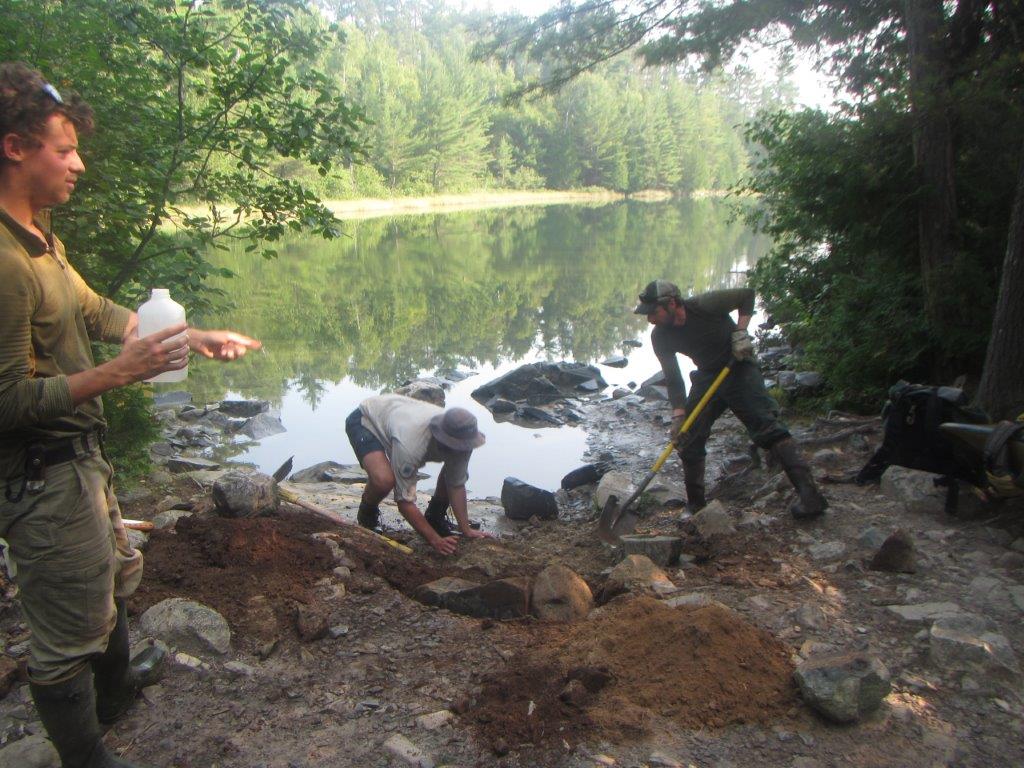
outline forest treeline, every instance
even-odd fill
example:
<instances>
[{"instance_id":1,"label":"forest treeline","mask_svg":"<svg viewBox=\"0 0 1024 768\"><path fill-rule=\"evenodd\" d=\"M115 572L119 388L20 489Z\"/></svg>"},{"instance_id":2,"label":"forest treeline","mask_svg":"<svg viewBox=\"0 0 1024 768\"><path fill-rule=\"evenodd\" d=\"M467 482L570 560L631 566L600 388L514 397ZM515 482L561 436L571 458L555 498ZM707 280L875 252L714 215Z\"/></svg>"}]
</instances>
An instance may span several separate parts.
<instances>
[{"instance_id":1,"label":"forest treeline","mask_svg":"<svg viewBox=\"0 0 1024 768\"><path fill-rule=\"evenodd\" d=\"M565 189L597 187L624 192L653 189L685 193L700 189L726 189L740 179L747 168L748 146L741 127L757 108L779 103L787 94L786 82L757 86L751 77L734 79L686 73L677 68L647 69L624 57L584 74L556 93L507 104L505 97L543 67L524 59L502 63L473 57L486 14L466 12L429 0L347 2L340 0L323 5L324 13L338 21L341 37L323 51L317 64L366 118L356 135L366 153L318 185L308 171L303 177L325 196L341 198L459 192L482 189ZM301 175L302 162L278 163L274 170L285 177Z\"/></svg>"}]
</instances>

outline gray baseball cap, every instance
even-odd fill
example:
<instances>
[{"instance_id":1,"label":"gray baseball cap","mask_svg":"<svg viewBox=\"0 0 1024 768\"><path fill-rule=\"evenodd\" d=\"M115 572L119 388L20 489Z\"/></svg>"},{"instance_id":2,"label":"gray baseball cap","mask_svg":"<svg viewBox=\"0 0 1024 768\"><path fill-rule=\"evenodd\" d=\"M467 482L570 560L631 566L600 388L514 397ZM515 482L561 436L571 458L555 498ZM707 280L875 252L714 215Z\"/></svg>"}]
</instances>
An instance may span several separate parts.
<instances>
[{"instance_id":1,"label":"gray baseball cap","mask_svg":"<svg viewBox=\"0 0 1024 768\"><path fill-rule=\"evenodd\" d=\"M430 432L435 439L443 445L458 451L470 451L484 444L485 436L478 431L477 418L465 408L453 407L431 418L429 425Z\"/></svg>"},{"instance_id":2,"label":"gray baseball cap","mask_svg":"<svg viewBox=\"0 0 1024 768\"><path fill-rule=\"evenodd\" d=\"M681 299L680 289L672 282L665 280L654 280L647 285L639 295L639 302L634 309L634 313L646 315L654 311L659 304L668 298Z\"/></svg>"}]
</instances>

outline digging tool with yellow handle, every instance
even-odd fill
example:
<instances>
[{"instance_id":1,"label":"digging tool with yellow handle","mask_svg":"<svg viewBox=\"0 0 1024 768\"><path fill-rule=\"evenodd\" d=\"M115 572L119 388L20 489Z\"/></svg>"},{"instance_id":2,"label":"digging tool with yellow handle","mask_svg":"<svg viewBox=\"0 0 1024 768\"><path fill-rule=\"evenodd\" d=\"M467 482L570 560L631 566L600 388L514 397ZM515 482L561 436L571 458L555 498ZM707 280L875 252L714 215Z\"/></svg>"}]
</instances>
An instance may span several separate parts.
<instances>
[{"instance_id":1,"label":"digging tool with yellow handle","mask_svg":"<svg viewBox=\"0 0 1024 768\"><path fill-rule=\"evenodd\" d=\"M309 511L345 526L349 529L362 535L373 538L405 554L412 554L413 550L409 546L390 538L354 524L343 519L338 513L313 503L299 495L294 489L284 487L278 484L278 492L280 497Z\"/></svg>"},{"instance_id":2,"label":"digging tool with yellow handle","mask_svg":"<svg viewBox=\"0 0 1024 768\"><path fill-rule=\"evenodd\" d=\"M617 497L613 495L609 497L602 511L598 528L598 536L608 544L619 545L622 535L629 534L634 530L639 518L632 508L637 500L667 460L676 444L689 430L730 372L731 368L735 361L731 360L718 374L708 389L687 417L679 431L664 449L648 473L625 503L619 506Z\"/></svg>"}]
</instances>

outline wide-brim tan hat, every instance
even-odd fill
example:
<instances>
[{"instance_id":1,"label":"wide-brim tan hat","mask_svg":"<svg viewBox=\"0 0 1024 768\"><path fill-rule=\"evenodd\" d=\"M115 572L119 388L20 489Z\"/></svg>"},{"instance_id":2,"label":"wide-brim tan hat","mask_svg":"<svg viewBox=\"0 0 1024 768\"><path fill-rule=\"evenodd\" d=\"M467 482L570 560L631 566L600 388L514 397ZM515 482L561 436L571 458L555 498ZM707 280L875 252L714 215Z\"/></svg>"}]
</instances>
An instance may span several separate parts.
<instances>
[{"instance_id":1,"label":"wide-brim tan hat","mask_svg":"<svg viewBox=\"0 0 1024 768\"><path fill-rule=\"evenodd\" d=\"M470 451L484 444L485 440L484 434L478 431L477 417L464 408L454 407L432 417L429 423L429 428L433 437L444 446L459 451Z\"/></svg>"}]
</instances>

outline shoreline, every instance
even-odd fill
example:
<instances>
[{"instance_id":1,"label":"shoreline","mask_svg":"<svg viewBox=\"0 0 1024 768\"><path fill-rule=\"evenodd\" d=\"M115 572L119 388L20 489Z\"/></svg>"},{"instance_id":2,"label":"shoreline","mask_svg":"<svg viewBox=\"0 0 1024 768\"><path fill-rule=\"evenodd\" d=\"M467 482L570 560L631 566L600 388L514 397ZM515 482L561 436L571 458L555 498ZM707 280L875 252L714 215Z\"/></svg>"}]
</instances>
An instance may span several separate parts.
<instances>
[{"instance_id":1,"label":"shoreline","mask_svg":"<svg viewBox=\"0 0 1024 768\"><path fill-rule=\"evenodd\" d=\"M340 220L362 220L382 217L517 207L576 204L598 206L627 200L648 203L666 202L678 197L695 200L724 197L727 193L720 190L698 190L686 196L678 196L666 190L642 190L629 194L601 189L583 190L524 190L490 191L384 198L326 199L321 202ZM177 209L189 215L209 215L209 208L201 205L184 204ZM162 226L173 225L179 217L172 215ZM224 202L223 206L226 210L231 205Z\"/></svg>"}]
</instances>

